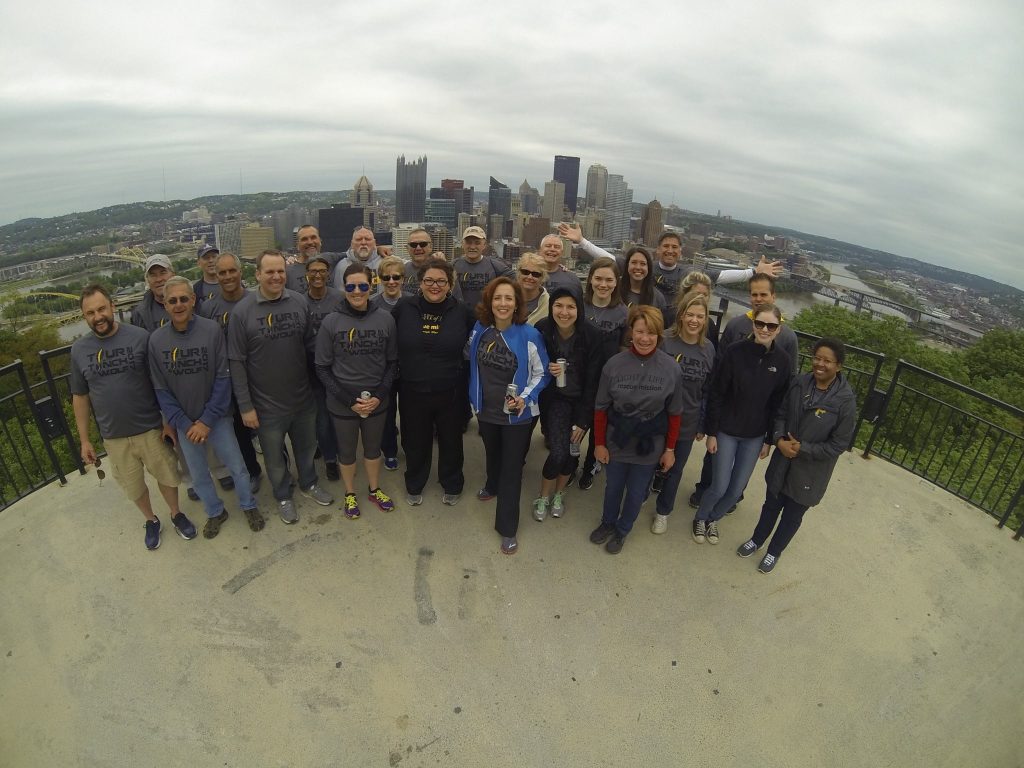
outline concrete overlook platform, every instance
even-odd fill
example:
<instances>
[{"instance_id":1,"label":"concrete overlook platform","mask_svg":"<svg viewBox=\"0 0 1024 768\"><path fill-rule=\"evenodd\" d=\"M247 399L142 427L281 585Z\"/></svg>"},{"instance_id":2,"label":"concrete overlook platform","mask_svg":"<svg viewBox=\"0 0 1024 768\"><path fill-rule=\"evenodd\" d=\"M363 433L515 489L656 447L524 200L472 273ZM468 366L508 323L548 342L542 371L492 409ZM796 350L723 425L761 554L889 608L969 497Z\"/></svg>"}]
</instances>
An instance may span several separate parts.
<instances>
[{"instance_id":1,"label":"concrete overlook platform","mask_svg":"<svg viewBox=\"0 0 1024 768\"><path fill-rule=\"evenodd\" d=\"M482 447L470 428L466 494L454 509L440 505L440 487L429 486L423 507L405 507L400 473L384 473L384 488L396 496L397 510L385 516L366 502L358 522L299 497L300 523L289 527L270 515L264 532L252 534L225 493L232 515L217 539L184 541L174 535L161 501L164 541L156 553L144 550L142 518L110 478L101 487L94 473L43 489L0 514L0 766L638 766L962 766L1002 768L1024 765L1024 666L1017 651L1024 622L1024 548L984 514L883 460L842 456L830 490L768 577L733 552L752 530L763 496L762 462L737 512L723 520L721 545L694 544L683 490L666 535L650 535L651 500L618 557L590 544L586 536L598 521L604 475L589 492L569 490L566 517L537 524L527 512L539 481L542 446L537 436L527 464L519 554L503 556L493 525L493 505L473 498L482 477ZM704 452L696 447L682 486L688 495ZM184 499L183 507L201 527L201 507ZM272 509L268 488L259 493L265 515Z\"/></svg>"}]
</instances>

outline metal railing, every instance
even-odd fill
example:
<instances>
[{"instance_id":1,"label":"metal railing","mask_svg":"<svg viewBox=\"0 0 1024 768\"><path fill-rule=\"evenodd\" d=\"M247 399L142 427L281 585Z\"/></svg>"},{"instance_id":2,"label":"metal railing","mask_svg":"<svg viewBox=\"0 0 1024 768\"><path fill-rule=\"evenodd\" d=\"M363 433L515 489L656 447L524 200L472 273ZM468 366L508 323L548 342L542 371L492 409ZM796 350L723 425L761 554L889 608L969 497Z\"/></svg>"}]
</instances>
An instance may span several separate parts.
<instances>
[{"instance_id":1,"label":"metal railing","mask_svg":"<svg viewBox=\"0 0 1024 768\"><path fill-rule=\"evenodd\" d=\"M1024 482L1024 411L958 383L906 362L899 360L890 382L882 412L864 449L865 458L873 453L921 477L997 518L1001 528L1013 517L1024 517L1020 506ZM1022 519L1014 538L1019 539L1024 528Z\"/></svg>"}]
</instances>

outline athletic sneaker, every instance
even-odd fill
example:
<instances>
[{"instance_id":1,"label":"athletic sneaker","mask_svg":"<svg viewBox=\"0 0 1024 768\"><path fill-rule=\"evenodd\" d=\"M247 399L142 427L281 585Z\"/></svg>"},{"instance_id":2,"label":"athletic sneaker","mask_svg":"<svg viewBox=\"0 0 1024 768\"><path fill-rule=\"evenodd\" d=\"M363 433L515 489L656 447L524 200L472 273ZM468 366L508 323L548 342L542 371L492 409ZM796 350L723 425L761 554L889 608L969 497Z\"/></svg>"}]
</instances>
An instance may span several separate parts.
<instances>
[{"instance_id":1,"label":"athletic sneaker","mask_svg":"<svg viewBox=\"0 0 1024 768\"><path fill-rule=\"evenodd\" d=\"M571 487L576 481L579 473L579 469L574 469L570 474L566 482L566 488Z\"/></svg>"},{"instance_id":2,"label":"athletic sneaker","mask_svg":"<svg viewBox=\"0 0 1024 768\"><path fill-rule=\"evenodd\" d=\"M361 513L359 508L356 494L352 493L345 494L343 505L343 509L345 516L349 519L356 519L360 517Z\"/></svg>"},{"instance_id":3,"label":"athletic sneaker","mask_svg":"<svg viewBox=\"0 0 1024 768\"><path fill-rule=\"evenodd\" d=\"M545 497L539 497L533 503L533 517L537 522L541 522L546 518L548 510L548 499Z\"/></svg>"},{"instance_id":4,"label":"athletic sneaker","mask_svg":"<svg viewBox=\"0 0 1024 768\"><path fill-rule=\"evenodd\" d=\"M386 457L384 461L384 465L386 470L391 471L397 471L399 467L399 462L397 457Z\"/></svg>"},{"instance_id":5,"label":"athletic sneaker","mask_svg":"<svg viewBox=\"0 0 1024 768\"><path fill-rule=\"evenodd\" d=\"M423 498L422 494L408 494L406 500L408 505L413 506L417 506L423 504Z\"/></svg>"},{"instance_id":6,"label":"athletic sneaker","mask_svg":"<svg viewBox=\"0 0 1024 768\"><path fill-rule=\"evenodd\" d=\"M320 487L318 484L315 483L307 489L300 489L300 492L306 497L311 499L321 506L328 506L332 504L334 500L332 495Z\"/></svg>"},{"instance_id":7,"label":"athletic sneaker","mask_svg":"<svg viewBox=\"0 0 1024 768\"><path fill-rule=\"evenodd\" d=\"M455 506L461 498L461 493L444 493L442 496L442 504L450 506Z\"/></svg>"},{"instance_id":8,"label":"athletic sneaker","mask_svg":"<svg viewBox=\"0 0 1024 768\"><path fill-rule=\"evenodd\" d=\"M278 501L279 516L285 524L295 524L298 520L298 515L293 500L289 499Z\"/></svg>"},{"instance_id":9,"label":"athletic sneaker","mask_svg":"<svg viewBox=\"0 0 1024 768\"><path fill-rule=\"evenodd\" d=\"M265 521L258 508L254 508L242 510L247 520L250 530L254 532L257 532L263 529L265 525Z\"/></svg>"},{"instance_id":10,"label":"athletic sneaker","mask_svg":"<svg viewBox=\"0 0 1024 768\"><path fill-rule=\"evenodd\" d=\"M563 492L556 492L553 497L551 502L550 513L553 518L560 518L564 513L565 508L564 503Z\"/></svg>"},{"instance_id":11,"label":"athletic sneaker","mask_svg":"<svg viewBox=\"0 0 1024 768\"><path fill-rule=\"evenodd\" d=\"M770 554L766 554L759 565L758 570L762 573L767 574L773 571L777 563L778 558Z\"/></svg>"},{"instance_id":12,"label":"athletic sneaker","mask_svg":"<svg viewBox=\"0 0 1024 768\"><path fill-rule=\"evenodd\" d=\"M145 545L148 550L152 551L159 548L161 541L161 526L158 517L153 520L147 520L145 523Z\"/></svg>"},{"instance_id":13,"label":"athletic sneaker","mask_svg":"<svg viewBox=\"0 0 1024 768\"><path fill-rule=\"evenodd\" d=\"M752 539L741 545L736 551L737 555L744 558L751 556L759 548Z\"/></svg>"},{"instance_id":14,"label":"athletic sneaker","mask_svg":"<svg viewBox=\"0 0 1024 768\"><path fill-rule=\"evenodd\" d=\"M234 479L230 476L225 476L218 481L221 488L226 491L234 489Z\"/></svg>"},{"instance_id":15,"label":"athletic sneaker","mask_svg":"<svg viewBox=\"0 0 1024 768\"><path fill-rule=\"evenodd\" d=\"M253 495L257 494L261 486L262 478L262 472L255 475L250 475L251 492Z\"/></svg>"},{"instance_id":16,"label":"athletic sneaker","mask_svg":"<svg viewBox=\"0 0 1024 768\"><path fill-rule=\"evenodd\" d=\"M589 537L590 541L595 544L598 545L604 544L612 535L616 530L614 524L607 524L602 522L598 527L592 531Z\"/></svg>"},{"instance_id":17,"label":"athletic sneaker","mask_svg":"<svg viewBox=\"0 0 1024 768\"><path fill-rule=\"evenodd\" d=\"M616 530L608 541L605 547L606 551L610 554L619 554L623 548L625 536L624 536Z\"/></svg>"},{"instance_id":18,"label":"athletic sneaker","mask_svg":"<svg viewBox=\"0 0 1024 768\"><path fill-rule=\"evenodd\" d=\"M488 501L494 498L495 494L490 491L486 489L480 489L476 495L477 499L481 501Z\"/></svg>"},{"instance_id":19,"label":"athletic sneaker","mask_svg":"<svg viewBox=\"0 0 1024 768\"><path fill-rule=\"evenodd\" d=\"M698 544L702 544L705 542L706 534L706 525L705 521L699 520L694 520L692 526L692 535L694 539Z\"/></svg>"},{"instance_id":20,"label":"athletic sneaker","mask_svg":"<svg viewBox=\"0 0 1024 768\"><path fill-rule=\"evenodd\" d=\"M378 487L378 488L369 492L368 499L372 502L383 512L391 512L394 508L394 503L390 497Z\"/></svg>"},{"instance_id":21,"label":"athletic sneaker","mask_svg":"<svg viewBox=\"0 0 1024 768\"><path fill-rule=\"evenodd\" d=\"M502 537L501 550L504 554L511 555L515 554L518 548L517 538L513 537Z\"/></svg>"},{"instance_id":22,"label":"athletic sneaker","mask_svg":"<svg viewBox=\"0 0 1024 768\"><path fill-rule=\"evenodd\" d=\"M339 467L337 462L325 462L325 475L327 480L330 481L336 482L340 480L340 474Z\"/></svg>"},{"instance_id":23,"label":"athletic sneaker","mask_svg":"<svg viewBox=\"0 0 1024 768\"><path fill-rule=\"evenodd\" d=\"M691 508L695 509L699 509L701 497L696 491L689 496L688 500L688 504Z\"/></svg>"},{"instance_id":24,"label":"athletic sneaker","mask_svg":"<svg viewBox=\"0 0 1024 768\"><path fill-rule=\"evenodd\" d=\"M654 534L664 534L667 530L668 515L656 514L652 520L651 531Z\"/></svg>"},{"instance_id":25,"label":"athletic sneaker","mask_svg":"<svg viewBox=\"0 0 1024 768\"><path fill-rule=\"evenodd\" d=\"M176 531L181 538L188 540L194 539L197 535L197 531L194 525L184 513L179 512L170 519Z\"/></svg>"},{"instance_id":26,"label":"athletic sneaker","mask_svg":"<svg viewBox=\"0 0 1024 768\"><path fill-rule=\"evenodd\" d=\"M594 483L595 477L599 471L598 467L601 465L596 464L592 471L582 471L578 480L578 487L582 490L586 491L591 489Z\"/></svg>"}]
</instances>

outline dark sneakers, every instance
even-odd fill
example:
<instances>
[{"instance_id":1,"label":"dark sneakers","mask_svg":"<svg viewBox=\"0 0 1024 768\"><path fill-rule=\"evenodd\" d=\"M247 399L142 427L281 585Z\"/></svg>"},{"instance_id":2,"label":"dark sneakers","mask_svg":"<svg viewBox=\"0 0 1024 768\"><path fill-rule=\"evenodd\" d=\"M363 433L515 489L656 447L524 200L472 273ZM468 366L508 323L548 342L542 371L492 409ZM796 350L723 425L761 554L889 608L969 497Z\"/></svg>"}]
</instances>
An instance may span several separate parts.
<instances>
[{"instance_id":1,"label":"dark sneakers","mask_svg":"<svg viewBox=\"0 0 1024 768\"><path fill-rule=\"evenodd\" d=\"M234 479L230 476L225 476L227 477L220 478L218 482L221 488L226 491L234 489Z\"/></svg>"},{"instance_id":2,"label":"dark sneakers","mask_svg":"<svg viewBox=\"0 0 1024 768\"><path fill-rule=\"evenodd\" d=\"M689 496L688 503L689 507L695 509L699 509L701 497L696 491Z\"/></svg>"},{"instance_id":3,"label":"dark sneakers","mask_svg":"<svg viewBox=\"0 0 1024 768\"><path fill-rule=\"evenodd\" d=\"M590 541L597 545L604 544L616 531L614 524L607 524L602 522L597 528L592 531L589 537Z\"/></svg>"},{"instance_id":4,"label":"dark sneakers","mask_svg":"<svg viewBox=\"0 0 1024 768\"><path fill-rule=\"evenodd\" d=\"M181 538L188 540L194 539L197 535L197 531L194 525L184 513L180 512L171 518L172 523L176 531Z\"/></svg>"},{"instance_id":5,"label":"dark sneakers","mask_svg":"<svg viewBox=\"0 0 1024 768\"><path fill-rule=\"evenodd\" d=\"M744 558L748 557L755 553L759 547L755 544L752 539L741 545L736 551L737 555Z\"/></svg>"},{"instance_id":6,"label":"dark sneakers","mask_svg":"<svg viewBox=\"0 0 1024 768\"><path fill-rule=\"evenodd\" d=\"M770 554L766 554L759 565L758 570L764 574L768 574L772 572L777 564L778 558L775 556Z\"/></svg>"},{"instance_id":7,"label":"dark sneakers","mask_svg":"<svg viewBox=\"0 0 1024 768\"><path fill-rule=\"evenodd\" d=\"M148 550L152 551L159 548L161 541L161 525L158 517L153 520L147 520L145 524L145 545Z\"/></svg>"},{"instance_id":8,"label":"dark sneakers","mask_svg":"<svg viewBox=\"0 0 1024 768\"><path fill-rule=\"evenodd\" d=\"M607 552L614 555L620 553L623 547L625 537L617 531L615 531L605 546Z\"/></svg>"},{"instance_id":9,"label":"dark sneakers","mask_svg":"<svg viewBox=\"0 0 1024 768\"><path fill-rule=\"evenodd\" d=\"M336 482L340 480L340 471L337 462L325 462L325 476L328 481Z\"/></svg>"}]
</instances>

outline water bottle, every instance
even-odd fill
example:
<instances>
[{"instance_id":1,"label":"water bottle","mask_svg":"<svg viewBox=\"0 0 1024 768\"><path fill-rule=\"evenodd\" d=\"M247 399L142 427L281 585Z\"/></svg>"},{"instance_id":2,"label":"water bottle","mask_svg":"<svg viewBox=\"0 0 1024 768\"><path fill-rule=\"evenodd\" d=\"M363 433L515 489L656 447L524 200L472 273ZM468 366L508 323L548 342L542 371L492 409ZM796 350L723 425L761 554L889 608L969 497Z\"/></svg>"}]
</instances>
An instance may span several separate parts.
<instances>
[{"instance_id":1,"label":"water bottle","mask_svg":"<svg viewBox=\"0 0 1024 768\"><path fill-rule=\"evenodd\" d=\"M664 483L668 473L659 468L655 472L651 484L651 493L659 493L663 490Z\"/></svg>"},{"instance_id":2,"label":"water bottle","mask_svg":"<svg viewBox=\"0 0 1024 768\"><path fill-rule=\"evenodd\" d=\"M570 432L569 453L571 457L580 457L580 443L574 442L570 439L572 435L578 427L572 426Z\"/></svg>"},{"instance_id":3,"label":"water bottle","mask_svg":"<svg viewBox=\"0 0 1024 768\"><path fill-rule=\"evenodd\" d=\"M370 399L372 395L369 391L360 391L360 399L365 400L363 401ZM369 414L361 414L361 418L367 418Z\"/></svg>"}]
</instances>

